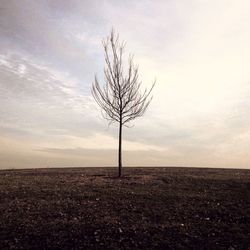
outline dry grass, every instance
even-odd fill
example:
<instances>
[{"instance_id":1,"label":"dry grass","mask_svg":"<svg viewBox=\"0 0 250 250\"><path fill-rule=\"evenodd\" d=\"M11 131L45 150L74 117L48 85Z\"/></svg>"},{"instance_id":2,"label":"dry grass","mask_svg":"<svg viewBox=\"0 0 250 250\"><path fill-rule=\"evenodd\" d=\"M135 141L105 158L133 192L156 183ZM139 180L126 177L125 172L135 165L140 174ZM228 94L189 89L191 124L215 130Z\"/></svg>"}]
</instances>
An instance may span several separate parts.
<instances>
[{"instance_id":1,"label":"dry grass","mask_svg":"<svg viewBox=\"0 0 250 250\"><path fill-rule=\"evenodd\" d=\"M232 249L247 249L250 245L249 237L250 219L249 193L250 187L250 170L203 169L181 168L127 168L122 179L116 178L116 169L108 168L84 168L82 169L44 169L0 171L0 243L1 249Z\"/></svg>"}]
</instances>

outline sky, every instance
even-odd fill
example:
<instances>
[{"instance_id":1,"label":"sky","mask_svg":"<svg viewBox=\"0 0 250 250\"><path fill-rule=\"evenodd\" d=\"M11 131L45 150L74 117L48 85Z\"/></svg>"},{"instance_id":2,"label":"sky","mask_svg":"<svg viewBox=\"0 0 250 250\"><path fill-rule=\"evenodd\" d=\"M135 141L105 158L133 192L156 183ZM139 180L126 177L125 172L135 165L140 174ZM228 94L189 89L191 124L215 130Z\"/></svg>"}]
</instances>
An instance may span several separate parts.
<instances>
[{"instance_id":1,"label":"sky","mask_svg":"<svg viewBox=\"0 0 250 250\"><path fill-rule=\"evenodd\" d=\"M118 1L90 0L39 0L35 1L21 0L0 0L0 168L73 167L104 166L117 166L118 124L109 125L102 117L100 109L91 95L91 88L95 73L102 84L103 80L104 54L101 41L110 33L112 26L120 35L121 40L126 41L125 57L132 53L135 63L139 65L139 76L144 88L149 87L156 78L152 102L144 116L135 120L130 124L131 128L125 128L123 135L123 166L173 166L239 168L250 168L250 0L158 0Z\"/></svg>"}]
</instances>

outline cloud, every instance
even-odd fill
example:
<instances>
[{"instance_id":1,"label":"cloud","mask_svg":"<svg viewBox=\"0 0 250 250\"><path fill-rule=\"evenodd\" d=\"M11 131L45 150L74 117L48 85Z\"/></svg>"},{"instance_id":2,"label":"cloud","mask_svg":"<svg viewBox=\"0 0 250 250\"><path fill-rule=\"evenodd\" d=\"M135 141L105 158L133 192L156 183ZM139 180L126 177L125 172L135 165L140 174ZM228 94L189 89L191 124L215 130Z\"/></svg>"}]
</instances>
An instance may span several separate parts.
<instances>
[{"instance_id":1,"label":"cloud","mask_svg":"<svg viewBox=\"0 0 250 250\"><path fill-rule=\"evenodd\" d=\"M100 51L100 38L95 34L91 33L91 27L94 20L84 18L90 16L89 8L78 8L80 3L69 1L52 2L44 1L19 1L11 0L11 1L2 1L0 11L0 30L2 37L0 40L0 49L3 53L10 52L20 53L26 56L31 57L33 61L45 64L55 68L61 72L69 72L82 83L87 82L87 85L90 85L93 77L93 73L90 69L95 68L99 65L100 59L96 56ZM76 11L76 16L68 10ZM89 38L87 39L79 39L79 36ZM81 11L78 15L79 9Z\"/></svg>"},{"instance_id":2,"label":"cloud","mask_svg":"<svg viewBox=\"0 0 250 250\"><path fill-rule=\"evenodd\" d=\"M28 130L32 133L46 133L51 134L56 132L63 134L73 134L81 136L86 136L91 134L92 125L99 126L95 119L96 114L92 112L96 110L92 98L90 98L83 93L79 93L78 87L75 81L45 66L38 65L29 60L16 55L2 56L0 68L1 73L0 88L1 108L1 127L5 127Z\"/></svg>"}]
</instances>

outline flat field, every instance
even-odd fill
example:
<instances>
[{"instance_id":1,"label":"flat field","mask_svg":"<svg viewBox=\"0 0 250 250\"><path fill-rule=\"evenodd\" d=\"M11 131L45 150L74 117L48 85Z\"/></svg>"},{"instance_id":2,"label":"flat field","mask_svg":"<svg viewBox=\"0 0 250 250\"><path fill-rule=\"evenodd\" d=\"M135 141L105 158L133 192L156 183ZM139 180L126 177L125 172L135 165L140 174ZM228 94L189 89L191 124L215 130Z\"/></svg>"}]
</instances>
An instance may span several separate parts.
<instances>
[{"instance_id":1,"label":"flat field","mask_svg":"<svg viewBox=\"0 0 250 250\"><path fill-rule=\"evenodd\" d=\"M124 168L124 176L120 179L116 177L117 170L113 168L70 168L62 169L0 170L0 249L128 249L224 249L228 250L241 249L250 249L250 170L243 170L188 168Z\"/></svg>"}]
</instances>

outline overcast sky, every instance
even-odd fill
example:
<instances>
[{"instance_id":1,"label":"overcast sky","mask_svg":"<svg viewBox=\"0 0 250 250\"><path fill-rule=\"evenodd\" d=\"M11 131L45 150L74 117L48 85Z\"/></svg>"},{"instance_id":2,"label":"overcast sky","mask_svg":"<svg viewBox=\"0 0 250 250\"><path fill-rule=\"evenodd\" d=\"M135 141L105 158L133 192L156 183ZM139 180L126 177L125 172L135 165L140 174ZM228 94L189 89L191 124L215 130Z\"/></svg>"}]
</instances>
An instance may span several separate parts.
<instances>
[{"instance_id":1,"label":"overcast sky","mask_svg":"<svg viewBox=\"0 0 250 250\"><path fill-rule=\"evenodd\" d=\"M22 0L0 0L0 168L88 166L115 166L117 160L118 130L116 125L108 126L92 97L90 91L95 72L101 81L103 74L104 59L101 41L108 35L113 26L120 34L121 39L126 40L126 52L134 54L135 61L139 66L139 75L145 87L150 85L156 77L157 82L152 103L145 115L132 123L132 128L124 129L124 166L186 166L211 167L250 168L250 4L250 0L184 0L152 1L146 0L136 1L38 0L34 1Z\"/></svg>"}]
</instances>

